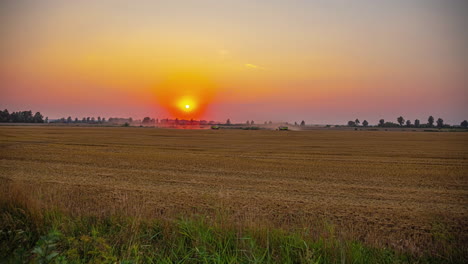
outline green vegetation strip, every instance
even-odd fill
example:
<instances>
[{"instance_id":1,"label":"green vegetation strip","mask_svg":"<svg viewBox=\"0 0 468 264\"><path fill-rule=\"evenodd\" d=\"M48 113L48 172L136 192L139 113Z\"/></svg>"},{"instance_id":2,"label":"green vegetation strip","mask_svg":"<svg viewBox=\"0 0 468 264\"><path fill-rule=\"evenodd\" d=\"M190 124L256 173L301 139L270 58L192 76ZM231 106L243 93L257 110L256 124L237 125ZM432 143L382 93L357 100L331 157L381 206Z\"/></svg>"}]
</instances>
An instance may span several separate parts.
<instances>
[{"instance_id":1,"label":"green vegetation strip","mask_svg":"<svg viewBox=\"0 0 468 264\"><path fill-rule=\"evenodd\" d=\"M1 206L0 257L5 263L415 263L457 262L456 260L420 258L396 253L388 249L369 248L357 241L344 241L333 234L332 227L321 239L312 239L307 230L292 233L277 229L239 228L223 227L223 223L208 223L202 216L174 221L153 221L119 216L97 217L86 216L74 217L67 216L57 210L41 211L29 210L27 206L18 206L3 203Z\"/></svg>"}]
</instances>

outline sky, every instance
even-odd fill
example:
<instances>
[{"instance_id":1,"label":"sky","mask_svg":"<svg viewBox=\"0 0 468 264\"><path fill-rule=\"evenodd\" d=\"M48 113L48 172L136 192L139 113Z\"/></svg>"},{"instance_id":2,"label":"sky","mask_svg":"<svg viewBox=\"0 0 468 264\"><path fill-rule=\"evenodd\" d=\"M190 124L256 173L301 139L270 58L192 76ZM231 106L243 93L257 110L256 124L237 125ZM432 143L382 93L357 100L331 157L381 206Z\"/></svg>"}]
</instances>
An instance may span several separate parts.
<instances>
[{"instance_id":1,"label":"sky","mask_svg":"<svg viewBox=\"0 0 468 264\"><path fill-rule=\"evenodd\" d=\"M184 0L143 0L139 1L105 0L60 1L56 0L1 0L0 8L0 107L11 111L26 110L39 111L50 118L99 116L104 117L120 117L189 118L224 121L228 118L235 122L256 121L305 121L309 124L342 124L357 118L376 124L380 118L395 122L398 116L426 121L429 115L443 118L446 123L458 124L468 117L468 38L467 3L463 0L283 0Z\"/></svg>"}]
</instances>

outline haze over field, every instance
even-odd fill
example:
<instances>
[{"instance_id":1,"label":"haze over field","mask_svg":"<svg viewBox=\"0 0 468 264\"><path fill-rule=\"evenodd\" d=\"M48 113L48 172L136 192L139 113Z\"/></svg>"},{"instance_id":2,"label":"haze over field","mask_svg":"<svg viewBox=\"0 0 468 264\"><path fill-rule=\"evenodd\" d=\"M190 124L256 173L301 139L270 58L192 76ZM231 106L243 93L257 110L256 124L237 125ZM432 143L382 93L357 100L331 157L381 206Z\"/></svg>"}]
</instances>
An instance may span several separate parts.
<instances>
[{"instance_id":1,"label":"haze over field","mask_svg":"<svg viewBox=\"0 0 468 264\"><path fill-rule=\"evenodd\" d=\"M467 4L460 0L433 1L420 0L292 1L97 1L7 0L0 3L0 105L13 111L29 108L38 110L51 118L66 116L102 116L191 118L213 120L270 120L279 121L304 120L308 123L342 123L357 117L364 118L374 125L381 118L392 120L401 115L408 119L425 119L430 115L443 117L446 123L457 124L465 118L468 95L466 70L467 40L466 22Z\"/></svg>"}]
</instances>

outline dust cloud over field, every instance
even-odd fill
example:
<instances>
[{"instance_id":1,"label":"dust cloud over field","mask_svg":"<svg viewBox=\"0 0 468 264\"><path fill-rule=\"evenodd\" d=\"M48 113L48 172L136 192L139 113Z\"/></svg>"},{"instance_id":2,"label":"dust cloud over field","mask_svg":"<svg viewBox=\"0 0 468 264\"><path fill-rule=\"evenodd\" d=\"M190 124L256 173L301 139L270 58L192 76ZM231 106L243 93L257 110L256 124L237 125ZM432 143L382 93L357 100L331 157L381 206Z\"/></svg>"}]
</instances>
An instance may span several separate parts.
<instances>
[{"instance_id":1,"label":"dust cloud over field","mask_svg":"<svg viewBox=\"0 0 468 264\"><path fill-rule=\"evenodd\" d=\"M121 210L144 217L160 217L167 218L191 214L199 214L214 217L221 212L227 214L232 221L277 226L284 228L301 228L319 221L328 221L350 236L375 246L384 246L416 252L431 246L437 233L447 234L459 243L467 242L468 224L468 133L391 132L375 131L310 131L170 130L146 128L60 127L0 127L0 175L2 181L17 184L46 202L66 209L71 213L101 214Z\"/></svg>"}]
</instances>

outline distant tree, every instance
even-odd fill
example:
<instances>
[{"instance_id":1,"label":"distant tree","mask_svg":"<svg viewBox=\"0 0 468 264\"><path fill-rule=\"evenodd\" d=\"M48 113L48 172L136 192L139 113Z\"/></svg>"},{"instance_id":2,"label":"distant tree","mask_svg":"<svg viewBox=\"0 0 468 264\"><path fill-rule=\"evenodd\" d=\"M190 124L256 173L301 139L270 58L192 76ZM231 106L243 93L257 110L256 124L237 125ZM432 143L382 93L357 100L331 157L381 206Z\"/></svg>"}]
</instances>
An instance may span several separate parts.
<instances>
[{"instance_id":1,"label":"distant tree","mask_svg":"<svg viewBox=\"0 0 468 264\"><path fill-rule=\"evenodd\" d=\"M34 116L33 117L33 122L36 123L44 123L43 116L40 112L36 112Z\"/></svg>"},{"instance_id":2,"label":"distant tree","mask_svg":"<svg viewBox=\"0 0 468 264\"><path fill-rule=\"evenodd\" d=\"M247 119L246 124L249 125L250 125L250 123Z\"/></svg>"},{"instance_id":3,"label":"distant tree","mask_svg":"<svg viewBox=\"0 0 468 264\"><path fill-rule=\"evenodd\" d=\"M294 125L297 126L298 126L297 122L295 122Z\"/></svg>"},{"instance_id":4,"label":"distant tree","mask_svg":"<svg viewBox=\"0 0 468 264\"><path fill-rule=\"evenodd\" d=\"M128 119L130 124L134 121L133 120L131 117Z\"/></svg>"},{"instance_id":5,"label":"distant tree","mask_svg":"<svg viewBox=\"0 0 468 264\"><path fill-rule=\"evenodd\" d=\"M91 118L89 117L87 117L86 120L87 123L90 123Z\"/></svg>"},{"instance_id":6,"label":"distant tree","mask_svg":"<svg viewBox=\"0 0 468 264\"><path fill-rule=\"evenodd\" d=\"M420 125L420 121L421 120L417 119L414 121L414 125L415 127L419 127Z\"/></svg>"},{"instance_id":7,"label":"distant tree","mask_svg":"<svg viewBox=\"0 0 468 264\"><path fill-rule=\"evenodd\" d=\"M10 120L10 114L6 108L4 111L0 111L0 122L9 122Z\"/></svg>"},{"instance_id":8,"label":"distant tree","mask_svg":"<svg viewBox=\"0 0 468 264\"><path fill-rule=\"evenodd\" d=\"M32 111L23 111L19 112L16 112L16 118L17 122L26 123L30 123L34 122L34 118L32 114Z\"/></svg>"},{"instance_id":9,"label":"distant tree","mask_svg":"<svg viewBox=\"0 0 468 264\"><path fill-rule=\"evenodd\" d=\"M78 118L75 118L74 123L78 123L79 122Z\"/></svg>"},{"instance_id":10,"label":"distant tree","mask_svg":"<svg viewBox=\"0 0 468 264\"><path fill-rule=\"evenodd\" d=\"M467 120L463 120L465 121L461 122L460 126L461 124L461 127L466 128L468 127L468 121Z\"/></svg>"},{"instance_id":11,"label":"distant tree","mask_svg":"<svg viewBox=\"0 0 468 264\"><path fill-rule=\"evenodd\" d=\"M47 116L45 119L45 123L49 123L49 120Z\"/></svg>"},{"instance_id":12,"label":"distant tree","mask_svg":"<svg viewBox=\"0 0 468 264\"><path fill-rule=\"evenodd\" d=\"M98 119L98 123L101 123L101 117L99 115L97 121Z\"/></svg>"},{"instance_id":13,"label":"distant tree","mask_svg":"<svg viewBox=\"0 0 468 264\"><path fill-rule=\"evenodd\" d=\"M443 119L439 118L438 117L437 123L437 127L441 128L442 127L444 126L444 122Z\"/></svg>"},{"instance_id":14,"label":"distant tree","mask_svg":"<svg viewBox=\"0 0 468 264\"><path fill-rule=\"evenodd\" d=\"M23 122L22 116L20 112L12 112L10 116L11 120L11 122L17 123L18 122Z\"/></svg>"},{"instance_id":15,"label":"distant tree","mask_svg":"<svg viewBox=\"0 0 468 264\"><path fill-rule=\"evenodd\" d=\"M269 124L272 124L272 121L269 121Z\"/></svg>"},{"instance_id":16,"label":"distant tree","mask_svg":"<svg viewBox=\"0 0 468 264\"><path fill-rule=\"evenodd\" d=\"M34 117L32 113L32 111L26 111L22 113L25 113L25 122L30 123L34 122Z\"/></svg>"},{"instance_id":17,"label":"distant tree","mask_svg":"<svg viewBox=\"0 0 468 264\"><path fill-rule=\"evenodd\" d=\"M93 123L95 122L95 118L93 116L91 119L92 124Z\"/></svg>"},{"instance_id":18,"label":"distant tree","mask_svg":"<svg viewBox=\"0 0 468 264\"><path fill-rule=\"evenodd\" d=\"M86 118L84 116L82 119L82 123L86 123Z\"/></svg>"},{"instance_id":19,"label":"distant tree","mask_svg":"<svg viewBox=\"0 0 468 264\"><path fill-rule=\"evenodd\" d=\"M428 125L431 127L433 127L434 121L434 117L432 116L431 115L428 119Z\"/></svg>"},{"instance_id":20,"label":"distant tree","mask_svg":"<svg viewBox=\"0 0 468 264\"><path fill-rule=\"evenodd\" d=\"M32 123L35 121L31 111L26 111L12 112L10 115L6 109L2 112L1 110L1 118L2 122L24 123Z\"/></svg>"},{"instance_id":21,"label":"distant tree","mask_svg":"<svg viewBox=\"0 0 468 264\"><path fill-rule=\"evenodd\" d=\"M150 117L144 117L144 118L142 122L143 124L147 124L150 123L150 119L151 121ZM178 123L178 119L176 119L176 123Z\"/></svg>"},{"instance_id":22,"label":"distant tree","mask_svg":"<svg viewBox=\"0 0 468 264\"><path fill-rule=\"evenodd\" d=\"M13 122L14 123L19 122L19 113L15 112L12 112L10 115L10 117L9 122Z\"/></svg>"},{"instance_id":23,"label":"distant tree","mask_svg":"<svg viewBox=\"0 0 468 264\"><path fill-rule=\"evenodd\" d=\"M384 126L385 122L385 120L384 119L380 119L379 122L379 126Z\"/></svg>"},{"instance_id":24,"label":"distant tree","mask_svg":"<svg viewBox=\"0 0 468 264\"><path fill-rule=\"evenodd\" d=\"M227 119L226 121L226 125L231 125L231 123L230 119Z\"/></svg>"},{"instance_id":25,"label":"distant tree","mask_svg":"<svg viewBox=\"0 0 468 264\"><path fill-rule=\"evenodd\" d=\"M348 121L348 126L352 127L357 125L356 124L354 121L353 121Z\"/></svg>"},{"instance_id":26,"label":"distant tree","mask_svg":"<svg viewBox=\"0 0 468 264\"><path fill-rule=\"evenodd\" d=\"M406 126L409 127L411 126L411 121L409 120L406 121Z\"/></svg>"},{"instance_id":27,"label":"distant tree","mask_svg":"<svg viewBox=\"0 0 468 264\"><path fill-rule=\"evenodd\" d=\"M254 125L254 121L252 119L250 123L252 125Z\"/></svg>"},{"instance_id":28,"label":"distant tree","mask_svg":"<svg viewBox=\"0 0 468 264\"><path fill-rule=\"evenodd\" d=\"M302 120L300 125L303 126L305 126L305 122L306 121Z\"/></svg>"},{"instance_id":29,"label":"distant tree","mask_svg":"<svg viewBox=\"0 0 468 264\"><path fill-rule=\"evenodd\" d=\"M266 122L265 120L264 125L267 125L267 121Z\"/></svg>"},{"instance_id":30,"label":"distant tree","mask_svg":"<svg viewBox=\"0 0 468 264\"><path fill-rule=\"evenodd\" d=\"M365 119L362 123L363 126L366 127L368 126L368 121L366 120Z\"/></svg>"},{"instance_id":31,"label":"distant tree","mask_svg":"<svg viewBox=\"0 0 468 264\"><path fill-rule=\"evenodd\" d=\"M23 112L18 112L14 113L16 114L16 120L19 120L16 122L26 123L27 121L27 117L25 111L21 111Z\"/></svg>"},{"instance_id":32,"label":"distant tree","mask_svg":"<svg viewBox=\"0 0 468 264\"><path fill-rule=\"evenodd\" d=\"M69 117L68 117L66 122L69 123L73 122L72 121L72 119L70 115Z\"/></svg>"},{"instance_id":33,"label":"distant tree","mask_svg":"<svg viewBox=\"0 0 468 264\"><path fill-rule=\"evenodd\" d=\"M106 118L102 118L101 121L103 123L107 122L106 121Z\"/></svg>"},{"instance_id":34,"label":"distant tree","mask_svg":"<svg viewBox=\"0 0 468 264\"><path fill-rule=\"evenodd\" d=\"M16 112L15 115L16 113L16 118L17 122L19 122L23 123L27 122L26 119L26 113L25 115L24 111L22 112Z\"/></svg>"},{"instance_id":35,"label":"distant tree","mask_svg":"<svg viewBox=\"0 0 468 264\"><path fill-rule=\"evenodd\" d=\"M357 119L354 121L356 125L357 127L360 123L359 119Z\"/></svg>"},{"instance_id":36,"label":"distant tree","mask_svg":"<svg viewBox=\"0 0 468 264\"><path fill-rule=\"evenodd\" d=\"M397 121L400 126L402 126L404 124L405 120L402 116L401 116L397 118Z\"/></svg>"},{"instance_id":37,"label":"distant tree","mask_svg":"<svg viewBox=\"0 0 468 264\"><path fill-rule=\"evenodd\" d=\"M386 122L384 126L385 127L400 127L400 124L399 123L387 122Z\"/></svg>"}]
</instances>

